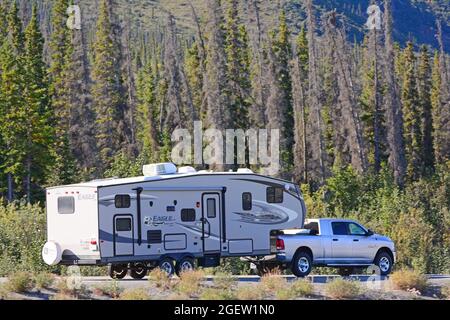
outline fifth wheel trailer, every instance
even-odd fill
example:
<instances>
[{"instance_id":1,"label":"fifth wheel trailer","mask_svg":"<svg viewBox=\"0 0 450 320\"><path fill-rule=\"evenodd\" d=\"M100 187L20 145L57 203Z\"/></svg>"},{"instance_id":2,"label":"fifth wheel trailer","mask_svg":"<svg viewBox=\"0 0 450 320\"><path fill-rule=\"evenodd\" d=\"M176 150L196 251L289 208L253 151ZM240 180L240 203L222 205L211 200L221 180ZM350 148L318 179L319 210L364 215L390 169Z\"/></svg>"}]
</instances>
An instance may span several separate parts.
<instances>
[{"instance_id":1,"label":"fifth wheel trailer","mask_svg":"<svg viewBox=\"0 0 450 320\"><path fill-rule=\"evenodd\" d=\"M241 169L236 172L224 172L196 171L190 167L176 168L171 162L144 166L144 176L132 178L98 180L70 185L53 187L46 189L47 241L42 252L44 261L48 264L79 265L108 265L112 277L122 278L129 272L133 278L142 278L150 268L158 266L170 273L192 269L197 264L205 267L218 266L222 257L251 257L257 260L276 254L276 237L284 229L303 228L306 211L304 202L298 186L291 182L254 174L249 169Z\"/></svg>"}]
</instances>

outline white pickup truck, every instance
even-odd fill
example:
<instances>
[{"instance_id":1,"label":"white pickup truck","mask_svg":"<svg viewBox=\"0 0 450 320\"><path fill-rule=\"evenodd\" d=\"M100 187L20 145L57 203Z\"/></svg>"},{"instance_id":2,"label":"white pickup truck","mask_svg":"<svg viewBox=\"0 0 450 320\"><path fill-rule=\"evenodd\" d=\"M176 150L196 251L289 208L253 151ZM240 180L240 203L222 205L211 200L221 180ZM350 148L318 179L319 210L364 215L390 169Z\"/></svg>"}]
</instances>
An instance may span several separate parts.
<instances>
[{"instance_id":1,"label":"white pickup truck","mask_svg":"<svg viewBox=\"0 0 450 320\"><path fill-rule=\"evenodd\" d=\"M305 277L310 273L313 266L339 267L342 275L348 275L356 268L367 267L373 265L379 268L379 275L386 275L390 273L396 258L395 246L392 240L385 236L376 234L352 220L338 219L307 219L302 230L285 230L276 238L277 260L284 268L290 268L293 274L299 277Z\"/></svg>"}]
</instances>

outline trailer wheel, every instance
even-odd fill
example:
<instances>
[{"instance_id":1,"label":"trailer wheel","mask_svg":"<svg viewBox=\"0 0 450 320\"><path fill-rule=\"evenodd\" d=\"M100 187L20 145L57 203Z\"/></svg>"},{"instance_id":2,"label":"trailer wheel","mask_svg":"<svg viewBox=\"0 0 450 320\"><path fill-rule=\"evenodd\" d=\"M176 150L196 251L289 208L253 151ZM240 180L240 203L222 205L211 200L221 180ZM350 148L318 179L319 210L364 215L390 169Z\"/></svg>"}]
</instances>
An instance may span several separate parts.
<instances>
[{"instance_id":1,"label":"trailer wheel","mask_svg":"<svg viewBox=\"0 0 450 320\"><path fill-rule=\"evenodd\" d=\"M141 279L145 277L147 273L147 269L145 265L141 263L136 263L130 268L129 272L129 275L134 279Z\"/></svg>"},{"instance_id":2,"label":"trailer wheel","mask_svg":"<svg viewBox=\"0 0 450 320\"><path fill-rule=\"evenodd\" d=\"M158 263L158 267L162 270L166 272L169 276L173 275L175 272L175 268L173 262L173 260L169 258L162 258Z\"/></svg>"},{"instance_id":3,"label":"trailer wheel","mask_svg":"<svg viewBox=\"0 0 450 320\"><path fill-rule=\"evenodd\" d=\"M108 273L111 278L116 279L123 279L126 275L128 270L127 265L123 264L119 264L113 265L115 264L111 264L109 265L108 266Z\"/></svg>"},{"instance_id":4,"label":"trailer wheel","mask_svg":"<svg viewBox=\"0 0 450 320\"><path fill-rule=\"evenodd\" d=\"M177 275L180 276L181 276L182 273L187 271L191 271L195 269L195 260L189 257L185 257L177 261L175 270Z\"/></svg>"},{"instance_id":5,"label":"trailer wheel","mask_svg":"<svg viewBox=\"0 0 450 320\"><path fill-rule=\"evenodd\" d=\"M304 251L299 251L295 256L292 262L292 264L291 269L293 274L298 277L304 277L308 276L312 269L312 259L309 253L308 253Z\"/></svg>"}]
</instances>

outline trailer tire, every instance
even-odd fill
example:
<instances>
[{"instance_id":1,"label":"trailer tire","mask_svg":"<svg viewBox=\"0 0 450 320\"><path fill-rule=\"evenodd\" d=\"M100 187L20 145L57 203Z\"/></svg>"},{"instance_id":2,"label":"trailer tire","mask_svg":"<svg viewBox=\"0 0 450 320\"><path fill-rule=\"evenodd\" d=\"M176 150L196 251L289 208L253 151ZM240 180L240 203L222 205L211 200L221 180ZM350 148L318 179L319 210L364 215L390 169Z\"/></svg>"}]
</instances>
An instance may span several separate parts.
<instances>
[{"instance_id":1,"label":"trailer tire","mask_svg":"<svg viewBox=\"0 0 450 320\"><path fill-rule=\"evenodd\" d=\"M171 276L175 273L175 269L173 261L171 258L166 257L166 258L161 259L158 263L158 267L162 270L166 272L169 276Z\"/></svg>"},{"instance_id":2,"label":"trailer tire","mask_svg":"<svg viewBox=\"0 0 450 320\"><path fill-rule=\"evenodd\" d=\"M180 277L183 272L188 271L193 271L195 268L195 262L193 258L189 257L184 257L177 261L175 269L177 275Z\"/></svg>"},{"instance_id":3,"label":"trailer tire","mask_svg":"<svg viewBox=\"0 0 450 320\"><path fill-rule=\"evenodd\" d=\"M113 279L123 279L126 275L128 270L127 265L123 264L112 264L108 265L108 272L109 276Z\"/></svg>"},{"instance_id":4,"label":"trailer tire","mask_svg":"<svg viewBox=\"0 0 450 320\"><path fill-rule=\"evenodd\" d=\"M129 275L134 279L140 279L144 278L147 274L147 267L142 263L136 263L132 265L129 271Z\"/></svg>"},{"instance_id":5,"label":"trailer tire","mask_svg":"<svg viewBox=\"0 0 450 320\"><path fill-rule=\"evenodd\" d=\"M305 251L299 251L294 257L292 261L292 263L291 270L294 275L298 277L304 277L308 276L312 269L312 259L309 253Z\"/></svg>"}]
</instances>

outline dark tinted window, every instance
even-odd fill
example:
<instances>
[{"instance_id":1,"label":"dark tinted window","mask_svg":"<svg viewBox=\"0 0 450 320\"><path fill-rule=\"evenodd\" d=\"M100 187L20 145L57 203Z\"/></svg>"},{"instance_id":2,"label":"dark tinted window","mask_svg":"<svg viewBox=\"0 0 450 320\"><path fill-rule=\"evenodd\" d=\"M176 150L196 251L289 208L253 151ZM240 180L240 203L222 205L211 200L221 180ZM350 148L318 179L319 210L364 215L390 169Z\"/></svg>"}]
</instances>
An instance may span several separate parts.
<instances>
[{"instance_id":1,"label":"dark tinted window","mask_svg":"<svg viewBox=\"0 0 450 320\"><path fill-rule=\"evenodd\" d=\"M266 191L266 199L268 203L282 203L283 201L283 188L277 187L268 187Z\"/></svg>"},{"instance_id":2,"label":"dark tinted window","mask_svg":"<svg viewBox=\"0 0 450 320\"><path fill-rule=\"evenodd\" d=\"M117 218L116 221L116 231L131 231L131 218Z\"/></svg>"},{"instance_id":3,"label":"dark tinted window","mask_svg":"<svg viewBox=\"0 0 450 320\"><path fill-rule=\"evenodd\" d=\"M332 224L333 234L336 235L348 235L348 229L347 227L348 223L342 222L333 222Z\"/></svg>"},{"instance_id":4,"label":"dark tinted window","mask_svg":"<svg viewBox=\"0 0 450 320\"><path fill-rule=\"evenodd\" d=\"M252 194L248 192L242 194L242 206L243 210L251 210L252 208Z\"/></svg>"},{"instance_id":5,"label":"dark tinted window","mask_svg":"<svg viewBox=\"0 0 450 320\"><path fill-rule=\"evenodd\" d=\"M185 222L190 222L195 221L196 217L195 209L182 209L181 212L181 220Z\"/></svg>"},{"instance_id":6,"label":"dark tinted window","mask_svg":"<svg viewBox=\"0 0 450 320\"><path fill-rule=\"evenodd\" d=\"M59 197L58 200L58 213L61 214L72 214L75 212L74 203L74 197L70 196L67 196L63 197Z\"/></svg>"},{"instance_id":7,"label":"dark tinted window","mask_svg":"<svg viewBox=\"0 0 450 320\"><path fill-rule=\"evenodd\" d=\"M319 226L317 222L312 222L304 225L304 229L311 230L311 234L319 234Z\"/></svg>"},{"instance_id":8,"label":"dark tinted window","mask_svg":"<svg viewBox=\"0 0 450 320\"><path fill-rule=\"evenodd\" d=\"M130 196L128 195L116 195L115 198L115 207L118 208L129 208L130 206Z\"/></svg>"},{"instance_id":9,"label":"dark tinted window","mask_svg":"<svg viewBox=\"0 0 450 320\"><path fill-rule=\"evenodd\" d=\"M207 199L207 217L210 218L215 218L216 216L216 200L214 198L211 198Z\"/></svg>"}]
</instances>

